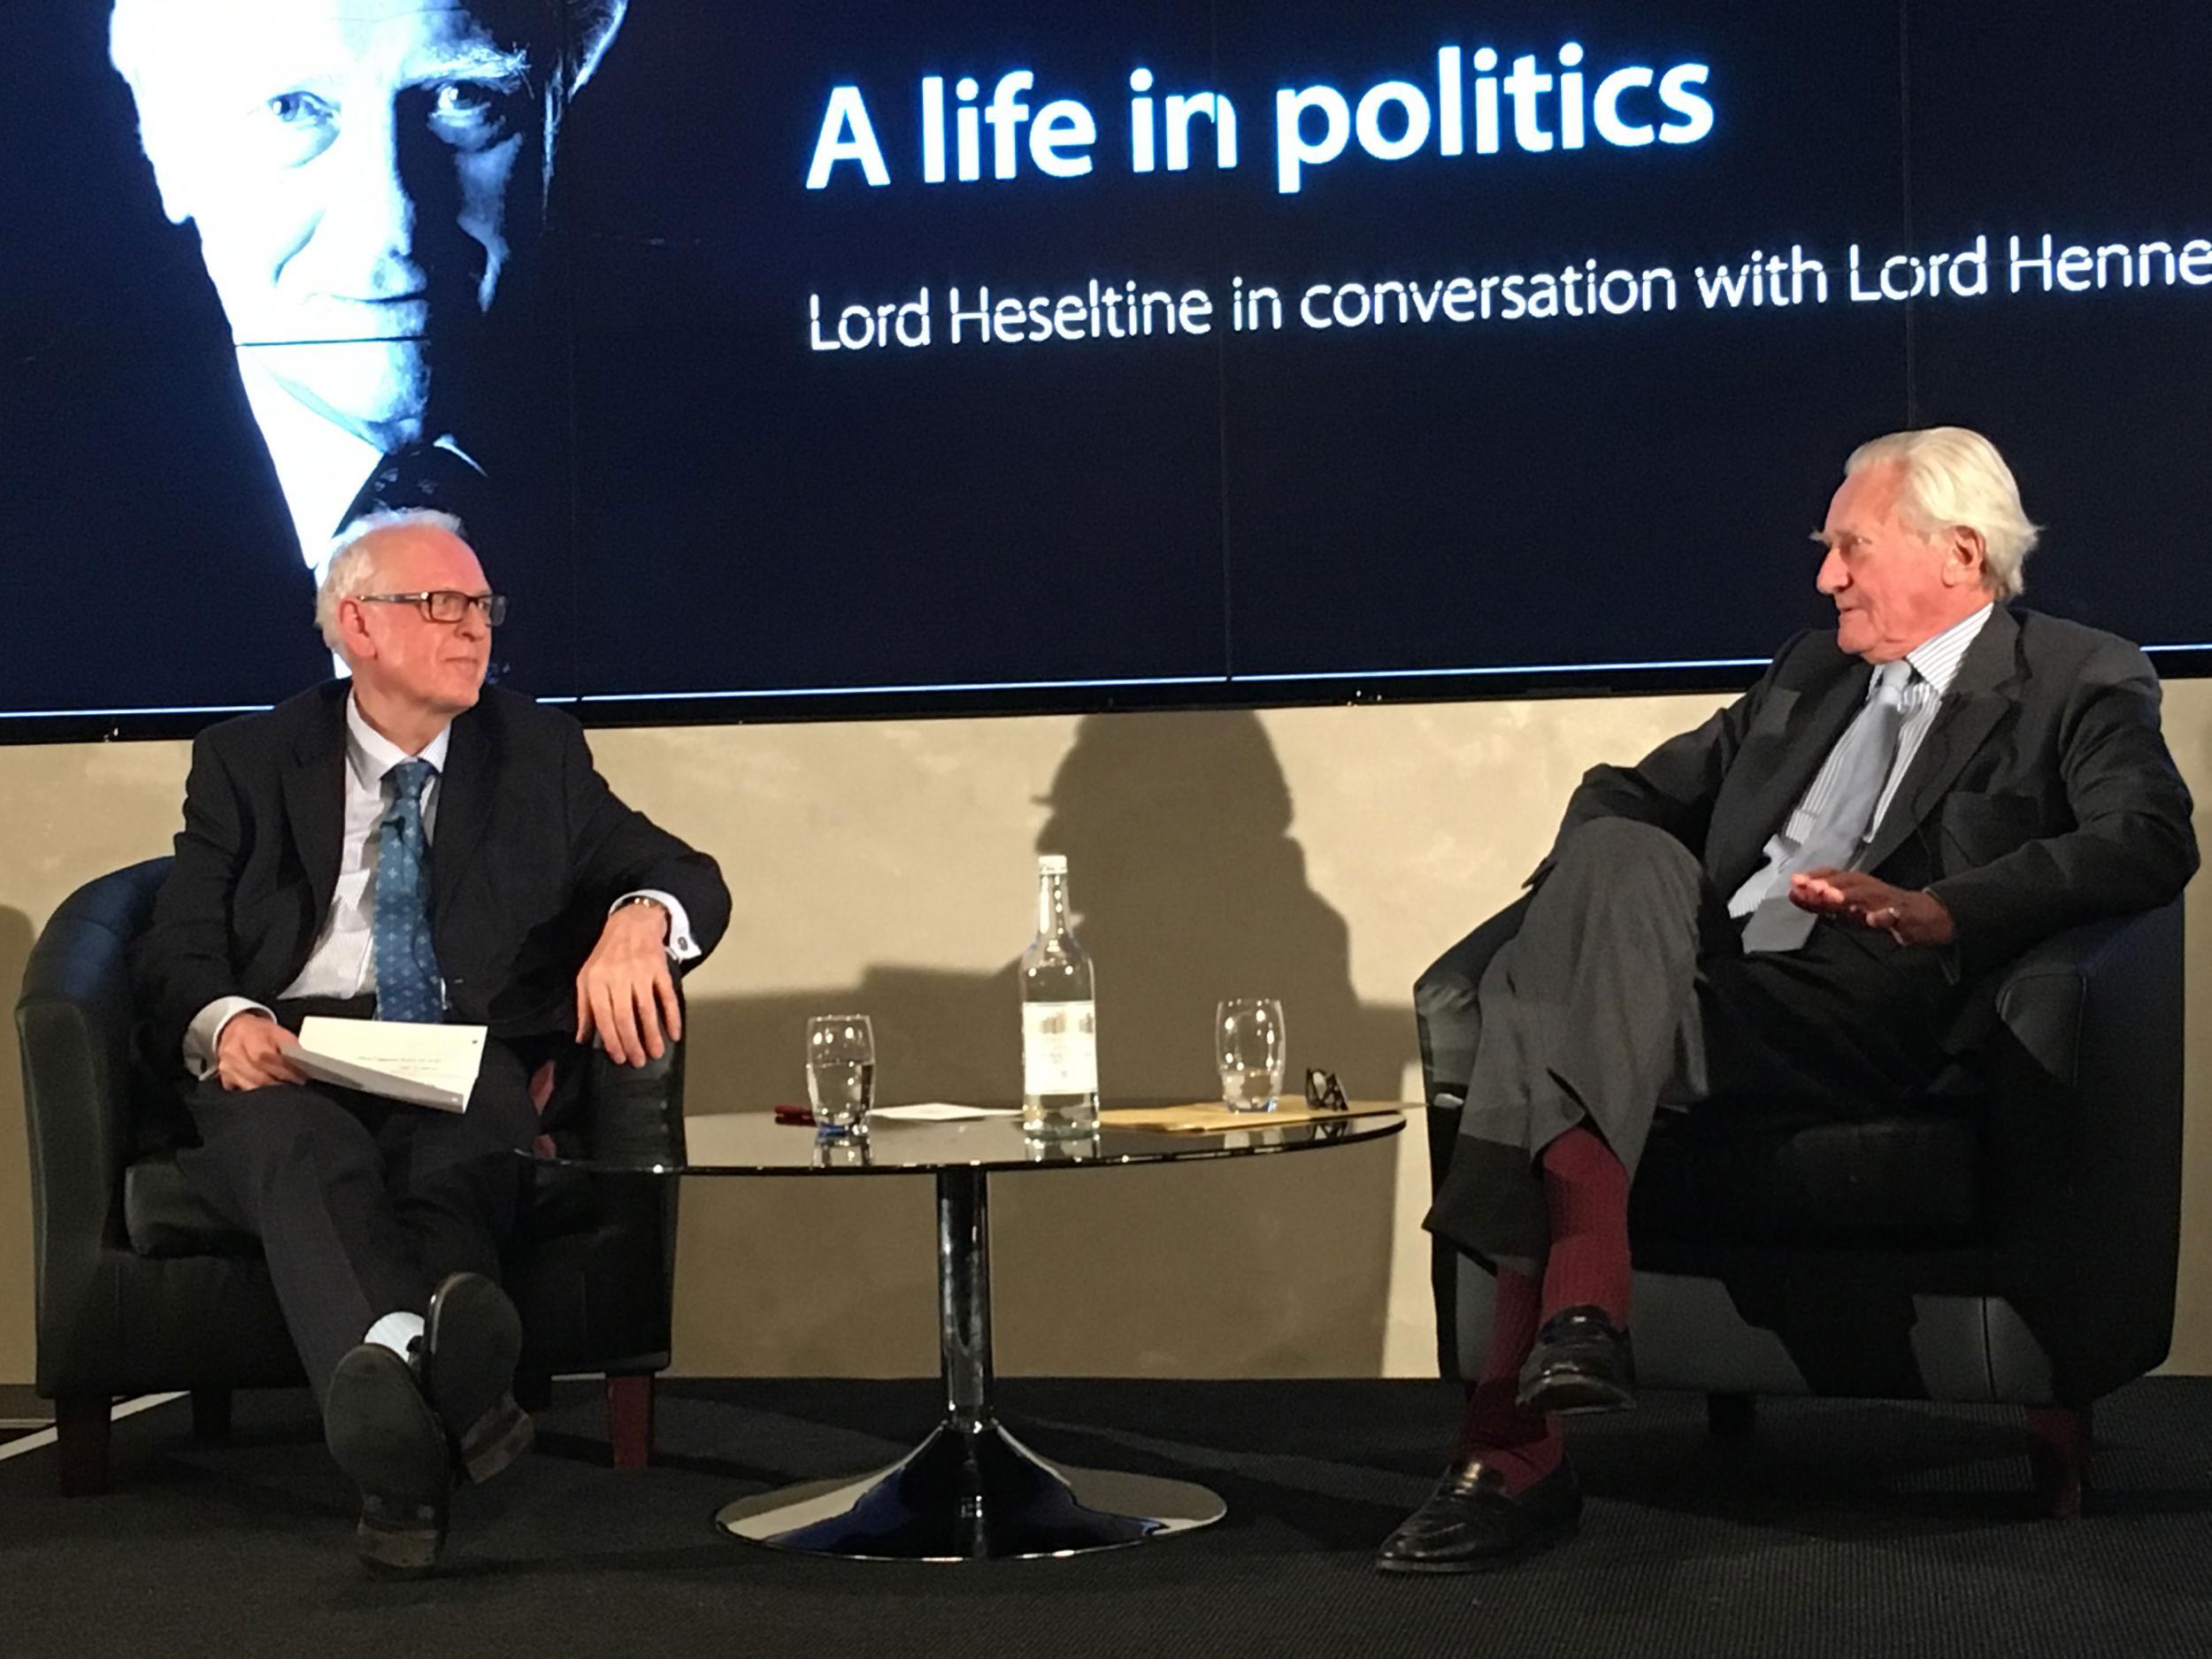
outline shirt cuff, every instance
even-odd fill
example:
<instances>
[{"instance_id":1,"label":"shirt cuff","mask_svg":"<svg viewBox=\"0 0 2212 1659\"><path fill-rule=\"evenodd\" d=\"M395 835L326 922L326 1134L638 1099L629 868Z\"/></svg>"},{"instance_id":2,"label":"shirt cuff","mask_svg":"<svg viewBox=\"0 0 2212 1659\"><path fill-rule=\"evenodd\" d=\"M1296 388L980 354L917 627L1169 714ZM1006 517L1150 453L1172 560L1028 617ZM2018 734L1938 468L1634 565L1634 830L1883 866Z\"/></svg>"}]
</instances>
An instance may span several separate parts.
<instances>
[{"instance_id":1,"label":"shirt cuff","mask_svg":"<svg viewBox=\"0 0 2212 1659\"><path fill-rule=\"evenodd\" d=\"M611 907L610 913L636 898L649 899L663 907L669 918L665 948L666 953L672 961L681 964L696 959L703 954L692 937L687 911L680 901L666 892L652 889L641 889L623 895Z\"/></svg>"},{"instance_id":2,"label":"shirt cuff","mask_svg":"<svg viewBox=\"0 0 2212 1659\"><path fill-rule=\"evenodd\" d=\"M183 1056L188 1071L196 1079L204 1080L217 1071L217 1052L221 1033L231 1020L242 1014L254 1012L275 1018L272 1010L243 995L219 998L204 1008L188 1025L183 1042Z\"/></svg>"}]
</instances>

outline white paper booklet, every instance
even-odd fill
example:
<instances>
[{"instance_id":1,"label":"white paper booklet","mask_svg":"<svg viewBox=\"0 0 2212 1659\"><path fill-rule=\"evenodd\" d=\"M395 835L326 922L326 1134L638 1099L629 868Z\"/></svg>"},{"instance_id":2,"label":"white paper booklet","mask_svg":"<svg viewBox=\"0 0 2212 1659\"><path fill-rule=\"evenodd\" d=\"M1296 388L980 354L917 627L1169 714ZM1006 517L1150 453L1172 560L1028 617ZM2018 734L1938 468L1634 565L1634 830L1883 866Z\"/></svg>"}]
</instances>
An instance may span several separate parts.
<instances>
[{"instance_id":1,"label":"white paper booklet","mask_svg":"<svg viewBox=\"0 0 2212 1659\"><path fill-rule=\"evenodd\" d=\"M924 1102L915 1104L873 1109L870 1115L872 1118L886 1118L896 1121L943 1122L981 1119L1018 1115L1017 1109L994 1109L948 1102Z\"/></svg>"},{"instance_id":2,"label":"white paper booklet","mask_svg":"<svg viewBox=\"0 0 2212 1659\"><path fill-rule=\"evenodd\" d=\"M465 1110L478 1072L488 1032L485 1026L377 1021L312 1016L303 1019L295 1061L308 1077L398 1101L454 1112Z\"/></svg>"}]
</instances>

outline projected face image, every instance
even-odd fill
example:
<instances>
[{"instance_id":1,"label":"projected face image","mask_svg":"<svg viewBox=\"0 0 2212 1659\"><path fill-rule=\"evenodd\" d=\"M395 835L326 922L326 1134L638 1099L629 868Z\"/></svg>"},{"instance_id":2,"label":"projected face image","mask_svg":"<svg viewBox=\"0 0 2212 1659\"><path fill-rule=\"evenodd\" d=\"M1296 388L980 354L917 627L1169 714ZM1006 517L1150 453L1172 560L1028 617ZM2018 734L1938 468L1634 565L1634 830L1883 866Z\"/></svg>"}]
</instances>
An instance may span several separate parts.
<instances>
[{"instance_id":1,"label":"projected face image","mask_svg":"<svg viewBox=\"0 0 2212 1659\"><path fill-rule=\"evenodd\" d=\"M240 345L260 345L255 362L302 404L385 451L421 438L440 349L460 341L496 302L518 240L535 232L543 177L545 65L513 31L494 28L485 4L436 5L419 0L119 0L112 35L116 63L131 84L166 215L196 229L206 269Z\"/></svg>"}]
</instances>

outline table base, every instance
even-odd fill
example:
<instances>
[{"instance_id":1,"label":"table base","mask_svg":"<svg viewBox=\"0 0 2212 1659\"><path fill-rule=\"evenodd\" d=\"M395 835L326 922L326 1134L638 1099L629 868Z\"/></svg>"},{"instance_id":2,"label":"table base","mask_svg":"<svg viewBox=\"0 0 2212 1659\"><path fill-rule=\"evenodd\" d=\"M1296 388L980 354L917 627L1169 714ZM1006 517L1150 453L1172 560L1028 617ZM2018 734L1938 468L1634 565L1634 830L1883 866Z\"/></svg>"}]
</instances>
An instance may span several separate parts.
<instances>
[{"instance_id":1,"label":"table base","mask_svg":"<svg viewBox=\"0 0 2212 1659\"><path fill-rule=\"evenodd\" d=\"M726 1505L716 1516L721 1529L749 1543L795 1552L864 1559L955 1561L1064 1555L1115 1548L1212 1524L1226 1513L1223 1499L1200 1486L1128 1473L1057 1465L1039 1457L994 1421L970 1427L946 1421L900 1462L868 1475L784 1487Z\"/></svg>"}]
</instances>

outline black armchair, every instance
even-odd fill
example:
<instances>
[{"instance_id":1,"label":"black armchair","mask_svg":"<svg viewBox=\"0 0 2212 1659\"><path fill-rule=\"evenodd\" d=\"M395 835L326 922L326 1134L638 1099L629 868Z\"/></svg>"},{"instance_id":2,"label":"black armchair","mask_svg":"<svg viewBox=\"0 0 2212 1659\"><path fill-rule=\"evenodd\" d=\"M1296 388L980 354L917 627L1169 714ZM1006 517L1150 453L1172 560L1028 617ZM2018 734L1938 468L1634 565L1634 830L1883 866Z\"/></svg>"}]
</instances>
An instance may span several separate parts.
<instances>
[{"instance_id":1,"label":"black armchair","mask_svg":"<svg viewBox=\"0 0 2212 1659\"><path fill-rule=\"evenodd\" d=\"M257 1241L226 1227L180 1176L171 1145L177 1110L139 1051L127 956L170 862L162 857L99 878L73 894L56 912L30 952L16 1016L25 1080L33 1202L38 1392L56 1403L63 1490L80 1494L105 1488L110 1404L117 1395L188 1389L197 1432L219 1437L235 1387L303 1386L305 1378L277 1306ZM541 1403L555 1373L604 1373L615 1465L641 1467L650 1454L653 1376L669 1364L676 1183L645 1176L595 1178L549 1167L536 1170L505 1271L526 1333L517 1394ZM682 1047L672 1043L663 1060L634 1071L592 1056L562 1140L682 1156Z\"/></svg>"},{"instance_id":2,"label":"black armchair","mask_svg":"<svg viewBox=\"0 0 2212 1659\"><path fill-rule=\"evenodd\" d=\"M2068 932L2036 947L1985 987L1986 1031L1922 1108L1908 1115L1744 1135L1708 1128L1722 1113L1661 1121L1640 1170L1630 1202L1639 1374L1647 1386L1705 1391L1716 1433L1747 1432L1761 1393L2026 1405L2036 1473L2053 1513L2078 1510L2086 1471L2093 1402L2162 1363L2170 1344L2178 1253L2182 1145L2183 908L2178 899L2160 910ZM1486 1345L1492 1280L1486 1272L1440 1244L1432 1271L1444 1375L1471 1375ZM1427 1078L1432 1176L1440 1179L1456 1136L1459 1079ZM1517 911L1489 923L1491 953L1512 933ZM1417 1002L1452 993L1425 979Z\"/></svg>"}]
</instances>

